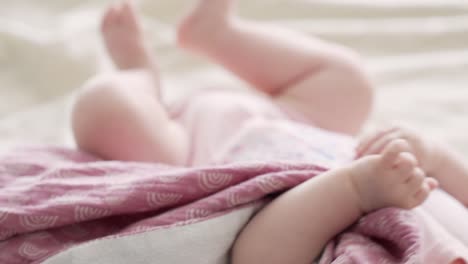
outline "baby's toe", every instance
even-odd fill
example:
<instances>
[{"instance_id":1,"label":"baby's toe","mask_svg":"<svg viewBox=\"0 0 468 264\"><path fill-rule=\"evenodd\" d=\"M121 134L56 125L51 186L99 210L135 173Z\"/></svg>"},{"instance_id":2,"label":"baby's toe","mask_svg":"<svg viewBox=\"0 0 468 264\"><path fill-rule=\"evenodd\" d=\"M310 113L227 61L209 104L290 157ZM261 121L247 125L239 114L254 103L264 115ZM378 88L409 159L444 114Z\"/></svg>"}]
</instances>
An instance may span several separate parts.
<instances>
[{"instance_id":1,"label":"baby's toe","mask_svg":"<svg viewBox=\"0 0 468 264\"><path fill-rule=\"evenodd\" d=\"M114 23L116 15L116 7L115 5L111 5L104 13L101 25L101 30L105 33L112 24Z\"/></svg>"},{"instance_id":2,"label":"baby's toe","mask_svg":"<svg viewBox=\"0 0 468 264\"><path fill-rule=\"evenodd\" d=\"M122 3L121 11L121 15L123 19L128 20L133 18L133 11L131 5L126 1Z\"/></svg>"},{"instance_id":3,"label":"baby's toe","mask_svg":"<svg viewBox=\"0 0 468 264\"><path fill-rule=\"evenodd\" d=\"M135 10L136 8L133 2L128 1L124 1L122 5L122 12L127 16L131 17L131 18L135 17L136 10Z\"/></svg>"},{"instance_id":4,"label":"baby's toe","mask_svg":"<svg viewBox=\"0 0 468 264\"><path fill-rule=\"evenodd\" d=\"M137 28L141 26L140 25L139 19L137 15L136 7L131 3L129 1L125 1L123 4L122 11L122 16L124 21L125 26L129 27L131 31L132 30L137 30Z\"/></svg>"},{"instance_id":5,"label":"baby's toe","mask_svg":"<svg viewBox=\"0 0 468 264\"><path fill-rule=\"evenodd\" d=\"M116 5L115 10L115 21L117 24L121 24L125 19L124 4L122 3L120 3Z\"/></svg>"}]
</instances>

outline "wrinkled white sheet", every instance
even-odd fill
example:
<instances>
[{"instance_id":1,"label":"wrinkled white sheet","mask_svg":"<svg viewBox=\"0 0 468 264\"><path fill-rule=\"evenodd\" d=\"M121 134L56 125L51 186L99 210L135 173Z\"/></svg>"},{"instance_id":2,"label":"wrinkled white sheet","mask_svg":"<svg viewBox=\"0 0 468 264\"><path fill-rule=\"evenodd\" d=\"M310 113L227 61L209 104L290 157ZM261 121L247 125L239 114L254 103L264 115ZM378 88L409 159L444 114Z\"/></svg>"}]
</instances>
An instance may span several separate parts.
<instances>
[{"instance_id":1,"label":"wrinkled white sheet","mask_svg":"<svg viewBox=\"0 0 468 264\"><path fill-rule=\"evenodd\" d=\"M65 263L76 264L94 263L99 264L120 264L133 263L137 264L156 263L178 263L223 264L228 263L229 251L238 231L247 221L253 213L253 208L250 206L209 220L173 228L162 228L134 235L110 239L103 239L86 243L56 255L45 261L44 264L61 264Z\"/></svg>"},{"instance_id":2,"label":"wrinkled white sheet","mask_svg":"<svg viewBox=\"0 0 468 264\"><path fill-rule=\"evenodd\" d=\"M411 123L428 132L445 138L454 145L468 154L468 139L465 135L468 125L468 3L462 0L427 0L423 1L363 0L272 0L240 1L240 11L244 16L281 24L309 33L317 34L325 38L337 41L355 48L363 54L374 77L378 88L378 98L372 124L398 119ZM98 20L103 9L111 0L70 0L66 1L46 0L17 0L13 1L1 1L0 8L0 150L17 143L71 143L66 110L69 109L71 94L81 83L98 70L109 70L98 35ZM185 90L210 84L223 84L235 87L242 85L223 70L201 59L177 50L174 44L174 25L191 0L161 1L142 0L137 2L144 14L145 25L151 42L158 55L170 100Z\"/></svg>"}]
</instances>

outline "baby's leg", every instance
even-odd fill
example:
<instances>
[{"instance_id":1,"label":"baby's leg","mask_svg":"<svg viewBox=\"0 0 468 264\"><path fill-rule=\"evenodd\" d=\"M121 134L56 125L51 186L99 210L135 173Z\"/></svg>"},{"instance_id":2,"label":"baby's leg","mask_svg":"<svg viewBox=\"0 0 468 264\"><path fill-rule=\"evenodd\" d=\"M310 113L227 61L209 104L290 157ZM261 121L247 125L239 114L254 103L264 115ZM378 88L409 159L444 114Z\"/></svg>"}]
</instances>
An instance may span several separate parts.
<instances>
[{"instance_id":1,"label":"baby's leg","mask_svg":"<svg viewBox=\"0 0 468 264\"><path fill-rule=\"evenodd\" d=\"M198 0L197 5L182 22L179 28L179 43L183 47L204 55L221 64L258 89L275 97L281 105L304 114L310 121L323 128L346 133L355 134L367 118L371 108L372 98L372 88L361 64L353 52L343 47L287 30L283 28L250 21L246 21L234 16L233 7L235 0Z\"/></svg>"},{"instance_id":2,"label":"baby's leg","mask_svg":"<svg viewBox=\"0 0 468 264\"><path fill-rule=\"evenodd\" d=\"M427 197L429 192L436 187L436 182L430 178L426 178L423 172L416 165L416 161L405 141L395 141L385 151L382 155L368 156L354 162L346 167L330 171L314 178L287 192L273 201L256 215L241 233L233 248L233 263L287 263L294 264L311 263L313 259L317 257L327 242L354 222L365 212L385 207L394 206L404 208L412 208L422 203Z\"/></svg>"},{"instance_id":3,"label":"baby's leg","mask_svg":"<svg viewBox=\"0 0 468 264\"><path fill-rule=\"evenodd\" d=\"M102 32L108 52L119 71L114 74L98 76L87 82L78 94L72 113L72 125L75 138L77 143L80 148L108 159L156 162L179 164L184 164L188 150L188 141L187 136L181 126L170 119L159 99L159 85L156 69L151 55L144 46L144 42L138 19L132 6L126 2L122 4L112 6L106 13L102 22Z\"/></svg>"}]
</instances>

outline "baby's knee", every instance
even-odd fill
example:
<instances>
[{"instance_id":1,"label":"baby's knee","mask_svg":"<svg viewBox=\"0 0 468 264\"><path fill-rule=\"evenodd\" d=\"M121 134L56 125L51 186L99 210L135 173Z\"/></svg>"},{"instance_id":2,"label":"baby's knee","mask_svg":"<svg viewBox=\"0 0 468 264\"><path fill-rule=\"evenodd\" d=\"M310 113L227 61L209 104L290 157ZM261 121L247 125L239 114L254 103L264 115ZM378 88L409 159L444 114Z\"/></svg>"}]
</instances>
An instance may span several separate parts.
<instances>
[{"instance_id":1,"label":"baby's knee","mask_svg":"<svg viewBox=\"0 0 468 264\"><path fill-rule=\"evenodd\" d=\"M122 85L117 78L110 74L108 75L101 75L93 78L86 82L76 95L73 107L73 113L79 115L87 115L98 116L102 112L111 113L113 108L117 108L122 101L126 100L128 91Z\"/></svg>"},{"instance_id":2,"label":"baby's knee","mask_svg":"<svg viewBox=\"0 0 468 264\"><path fill-rule=\"evenodd\" d=\"M90 140L103 132L112 120L118 118L118 112L120 108L122 108L127 97L125 89L119 83L112 75L102 75L94 78L85 83L82 88L77 92L71 114L72 127L76 140L79 145Z\"/></svg>"}]
</instances>

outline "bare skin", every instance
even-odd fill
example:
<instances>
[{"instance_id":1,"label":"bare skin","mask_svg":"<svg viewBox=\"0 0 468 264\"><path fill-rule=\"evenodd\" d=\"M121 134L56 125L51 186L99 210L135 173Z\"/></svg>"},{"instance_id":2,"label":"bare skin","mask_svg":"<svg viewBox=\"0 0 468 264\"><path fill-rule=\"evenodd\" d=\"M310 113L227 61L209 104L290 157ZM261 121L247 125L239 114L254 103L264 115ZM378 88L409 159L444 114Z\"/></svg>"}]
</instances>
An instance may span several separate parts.
<instances>
[{"instance_id":1,"label":"bare skin","mask_svg":"<svg viewBox=\"0 0 468 264\"><path fill-rule=\"evenodd\" d=\"M142 32L141 22L137 19L134 8L131 4L124 2L124 3L113 5L104 14L101 24L101 31L103 35L103 39L106 46L107 50L115 65L120 69L146 68L149 63L150 57L146 47Z\"/></svg>"},{"instance_id":2,"label":"bare skin","mask_svg":"<svg viewBox=\"0 0 468 264\"><path fill-rule=\"evenodd\" d=\"M419 162L422 169L430 176L435 178L439 181L442 188L466 206L468 206L468 196L466 192L466 186L468 186L468 168L467 163L461 155L452 150L447 146L439 141L433 140L425 136L414 129L403 126L392 126L369 134L362 139L357 151L359 156L373 155L382 153L386 146L396 139L402 139L408 142L416 158Z\"/></svg>"},{"instance_id":3,"label":"bare skin","mask_svg":"<svg viewBox=\"0 0 468 264\"><path fill-rule=\"evenodd\" d=\"M180 47L204 56L221 65L250 84L256 89L269 95L282 107L300 112L315 125L327 129L353 135L358 133L372 106L373 91L371 82L357 55L348 48L281 27L243 19L235 14L236 0L197 0L193 7L180 22L178 30L178 42ZM341 116L348 116L345 120Z\"/></svg>"},{"instance_id":4,"label":"bare skin","mask_svg":"<svg viewBox=\"0 0 468 264\"><path fill-rule=\"evenodd\" d=\"M250 84L252 88L271 96L271 100L288 109L303 114L312 124L332 131L355 135L361 128L368 116L372 105L372 86L354 53L343 47L281 28L243 20L235 16L233 0L199 0L182 20L178 29L178 40L181 47L202 55L222 65ZM241 233L233 248L233 263L308 263L317 256L327 241L354 222L365 212L388 206L411 208L420 204L437 184L435 180L427 177L418 166L417 159L405 141L398 140L389 144L381 154L365 157L342 168L330 171L306 182L282 195L258 213ZM73 128L76 140L80 148L109 159L158 162L180 165L184 165L189 151L188 135L178 123L170 118L160 100L159 74L153 54L147 50L137 11L128 1L110 6L105 14L102 23L102 34L109 54L118 71L110 76L97 76L85 84L78 97L73 110Z\"/></svg>"},{"instance_id":5,"label":"bare skin","mask_svg":"<svg viewBox=\"0 0 468 264\"><path fill-rule=\"evenodd\" d=\"M178 29L179 46L197 53L225 67L252 85L252 88L270 95L272 100L286 110L299 113L309 122L324 129L356 135L366 120L372 107L372 86L355 53L344 47L282 28L244 20L236 16L234 10L235 0L199 0L182 20ZM82 149L108 159L162 162L179 165L186 165L190 143L188 135L178 123L171 120L160 100L161 92L157 62L153 53L148 50L138 14L131 3L126 1L112 5L104 14L101 28L104 42L117 71L111 74L99 74L83 85L75 103L72 114L72 126L77 145Z\"/></svg>"},{"instance_id":6,"label":"bare skin","mask_svg":"<svg viewBox=\"0 0 468 264\"><path fill-rule=\"evenodd\" d=\"M255 216L241 233L233 249L233 263L292 263L296 264L309 263L318 256L326 242L357 220L364 213L377 209L391 206L409 209L419 205L426 199L430 191L437 187L437 181L427 177L417 165L414 155L410 152L409 145L403 140L397 140L389 144L381 155L368 156L354 162L343 168L331 171L312 179L280 196Z\"/></svg>"},{"instance_id":7,"label":"bare skin","mask_svg":"<svg viewBox=\"0 0 468 264\"><path fill-rule=\"evenodd\" d=\"M146 41L142 33L141 23L134 6L129 2L123 2L112 5L105 13L101 25L102 36L109 55L117 70L116 73L96 76L84 84L77 97L72 112L72 127L77 145L82 149L107 159L152 162L182 165L186 163L188 153L189 141L188 136L180 124L171 120L165 108L160 102L161 97L159 75L155 58L146 47Z\"/></svg>"}]
</instances>

